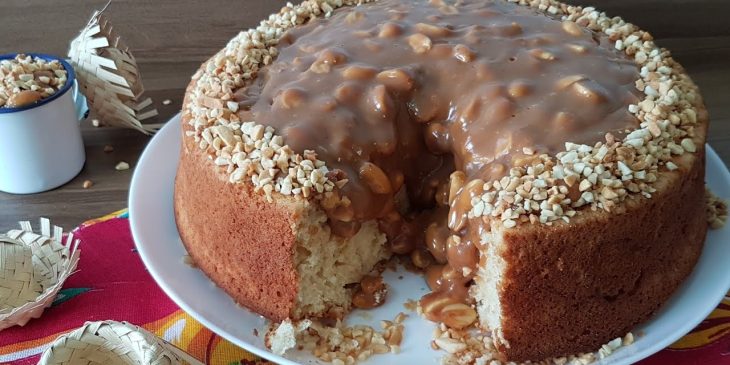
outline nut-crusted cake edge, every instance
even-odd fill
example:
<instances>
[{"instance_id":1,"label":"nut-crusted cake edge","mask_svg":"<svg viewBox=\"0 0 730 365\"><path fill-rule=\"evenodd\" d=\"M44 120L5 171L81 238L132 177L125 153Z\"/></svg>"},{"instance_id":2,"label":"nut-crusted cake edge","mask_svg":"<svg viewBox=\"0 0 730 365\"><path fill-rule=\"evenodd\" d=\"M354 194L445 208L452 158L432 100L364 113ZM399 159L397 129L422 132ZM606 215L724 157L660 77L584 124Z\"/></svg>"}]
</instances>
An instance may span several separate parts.
<instances>
[{"instance_id":1,"label":"nut-crusted cake edge","mask_svg":"<svg viewBox=\"0 0 730 365\"><path fill-rule=\"evenodd\" d=\"M529 166L511 168L508 175L497 181L485 182L483 195L472 200L468 216L500 220L505 228L512 228L523 222L550 224L561 219L567 222L584 208L610 210L631 195L640 195L650 199L655 189L651 186L659 174L678 169L672 159L679 155L697 152L696 143L704 143L693 131L699 119L696 105L702 101L697 88L679 64L671 58L669 51L658 47L650 34L618 17L611 18L591 7L572 6L551 0L508 0L561 18L568 28L574 24L607 34L616 46L640 66L640 79L636 80L636 87L646 95L640 103L626 106L638 119L641 125L620 140L608 133L604 141L592 146L565 142L565 150L554 155L538 154ZM320 16L329 17L337 7L361 5L369 0L307 0L298 5L288 4L254 29L243 31L229 42L226 47L206 62L193 77L196 87L192 88L190 100L183 108L193 129L185 133L209 153L209 157L221 169L226 169L231 183L250 183L271 201L274 193L320 199L329 192L347 183L346 179L339 180L312 151L294 152L274 129L249 121L241 121L236 115L238 104L231 100L235 90L256 76L258 69L272 63L278 53L276 45L286 30ZM568 198L571 189L579 189L580 197L574 201Z\"/></svg>"}]
</instances>

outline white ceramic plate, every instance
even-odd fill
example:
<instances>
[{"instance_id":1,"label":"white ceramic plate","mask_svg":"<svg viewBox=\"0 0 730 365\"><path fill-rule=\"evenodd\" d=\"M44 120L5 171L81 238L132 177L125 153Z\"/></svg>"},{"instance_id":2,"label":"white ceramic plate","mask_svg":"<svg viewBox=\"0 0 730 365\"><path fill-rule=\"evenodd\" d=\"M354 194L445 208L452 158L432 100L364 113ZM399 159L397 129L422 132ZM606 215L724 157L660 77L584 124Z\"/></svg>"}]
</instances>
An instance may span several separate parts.
<instances>
[{"instance_id":1,"label":"white ceramic plate","mask_svg":"<svg viewBox=\"0 0 730 365\"><path fill-rule=\"evenodd\" d=\"M180 119L177 115L153 138L140 158L131 185L129 206L132 231L139 253L153 277L166 293L182 308L207 327L242 348L282 365L309 364L317 363L310 355L298 352L289 353L284 357L273 355L264 346L262 336L254 336L253 329L263 333L267 322L261 316L237 306L227 294L217 287L200 271L184 264L182 258L186 253L180 240L173 215L173 186L180 146ZM628 364L644 358L666 347L688 332L705 318L730 289L730 226L723 229L709 232L704 251L693 273L653 319L637 328L635 332L646 333L631 346L621 349L604 360L601 364ZM348 319L349 323L366 323L377 328L381 319L393 319L398 312L405 311L403 304L408 298L416 300L426 291L426 284L420 276L404 272L386 272L385 280L392 284L389 299L383 307L365 312L354 312ZM412 315L405 322L405 338L400 355L376 355L366 364L438 364L442 353L432 350L429 345L433 324ZM714 151L708 147L706 180L716 194L726 199L730 197L730 173Z\"/></svg>"}]
</instances>

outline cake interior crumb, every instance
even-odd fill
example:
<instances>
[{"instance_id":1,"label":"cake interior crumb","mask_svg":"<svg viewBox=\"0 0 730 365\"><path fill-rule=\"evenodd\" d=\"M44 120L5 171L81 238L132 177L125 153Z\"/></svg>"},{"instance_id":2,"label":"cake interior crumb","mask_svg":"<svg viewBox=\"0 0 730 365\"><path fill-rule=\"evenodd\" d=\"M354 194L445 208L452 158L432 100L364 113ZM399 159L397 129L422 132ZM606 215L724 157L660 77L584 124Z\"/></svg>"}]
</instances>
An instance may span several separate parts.
<instances>
[{"instance_id":1,"label":"cake interior crumb","mask_svg":"<svg viewBox=\"0 0 730 365\"><path fill-rule=\"evenodd\" d=\"M193 260L188 254L184 255L182 259L183 261L183 263L192 268L197 268L197 266Z\"/></svg>"}]
</instances>

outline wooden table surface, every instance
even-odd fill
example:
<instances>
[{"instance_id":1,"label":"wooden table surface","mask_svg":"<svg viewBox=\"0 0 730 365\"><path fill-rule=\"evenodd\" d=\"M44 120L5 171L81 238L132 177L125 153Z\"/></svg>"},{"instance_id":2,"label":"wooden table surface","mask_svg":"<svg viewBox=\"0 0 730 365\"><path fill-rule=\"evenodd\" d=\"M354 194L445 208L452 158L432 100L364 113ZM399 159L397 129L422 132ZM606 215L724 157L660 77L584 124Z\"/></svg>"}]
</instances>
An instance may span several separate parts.
<instances>
[{"instance_id":1,"label":"wooden table surface","mask_svg":"<svg viewBox=\"0 0 730 365\"><path fill-rule=\"evenodd\" d=\"M153 123L165 122L180 109L183 91L191 75L202 61L217 51L240 30L254 26L262 19L282 6L284 0L217 0L195 1L161 0L114 0L108 11L111 21L133 50L141 70L144 83L160 114ZM594 3L611 15L619 15L653 33L659 44L672 50L674 55L686 68L701 88L711 117L711 123L708 141L726 163L730 162L730 23L725 19L730 10L730 2L723 0L618 0L603 2L581 0L572 2L578 4ZM51 218L54 223L71 228L86 220L126 207L129 184L137 159L150 138L135 131L111 128L93 128L87 119L82 126L88 161L80 175L65 185L52 191L30 195L15 195L0 193L0 233L16 226L16 221L22 218L34 220L42 216ZM0 24L0 54L15 52L38 52L64 55L70 41L86 23L93 10L102 8L107 0L3 0L3 20ZM118 172L113 168L118 161L128 161L133 169ZM87 179L95 182L91 189L82 189L82 183ZM113 145L114 153L103 153L104 145ZM166 99L172 101L168 106L161 103Z\"/></svg>"}]
</instances>

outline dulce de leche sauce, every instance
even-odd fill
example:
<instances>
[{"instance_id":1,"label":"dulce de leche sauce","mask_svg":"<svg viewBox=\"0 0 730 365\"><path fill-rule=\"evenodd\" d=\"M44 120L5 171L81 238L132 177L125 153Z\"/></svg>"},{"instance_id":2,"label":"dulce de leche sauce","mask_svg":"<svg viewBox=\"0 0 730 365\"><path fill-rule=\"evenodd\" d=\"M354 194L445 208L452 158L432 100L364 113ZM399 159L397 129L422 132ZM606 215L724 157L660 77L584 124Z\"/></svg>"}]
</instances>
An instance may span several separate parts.
<instances>
[{"instance_id":1,"label":"dulce de leche sauce","mask_svg":"<svg viewBox=\"0 0 730 365\"><path fill-rule=\"evenodd\" d=\"M481 193L482 183L506 175L510 167L530 159L523 151L554 153L564 148L564 142L593 143L608 133L637 127L637 120L627 111L627 104L638 102L640 95L633 83L639 78L637 66L612 46L607 37L531 9L503 1L467 0L446 4L441 1L382 0L376 3L336 11L329 19L315 20L287 32L280 41L278 58L260 72L254 82L236 93L240 118L275 127L295 151L314 150L333 172L349 182L321 203L336 234L354 234L364 220L378 219L395 253L407 253L424 245L438 264L427 271L432 291L421 303L449 300L468 302L467 290L479 262L479 236L488 227L481 219L467 220L466 214L471 197Z\"/></svg>"}]
</instances>

